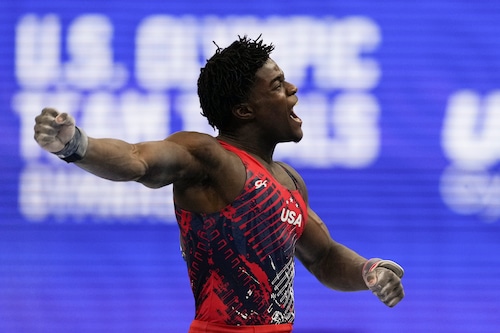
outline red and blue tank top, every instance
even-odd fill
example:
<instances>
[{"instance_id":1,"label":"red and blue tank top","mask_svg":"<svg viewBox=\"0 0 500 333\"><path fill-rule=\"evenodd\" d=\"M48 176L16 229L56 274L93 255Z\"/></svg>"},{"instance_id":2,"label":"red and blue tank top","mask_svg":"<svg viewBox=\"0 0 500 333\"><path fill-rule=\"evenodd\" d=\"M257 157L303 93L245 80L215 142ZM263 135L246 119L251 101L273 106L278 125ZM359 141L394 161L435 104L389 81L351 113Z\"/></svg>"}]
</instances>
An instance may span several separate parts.
<instances>
[{"instance_id":1,"label":"red and blue tank top","mask_svg":"<svg viewBox=\"0 0 500 333\"><path fill-rule=\"evenodd\" d=\"M176 216L180 228L183 247L196 308L195 319L203 321L228 325L261 325L293 323L295 317L293 283L295 273L294 256L296 242L302 233L307 219L307 207L298 190L289 190L278 182L257 160L247 153L224 142L219 142L224 148L238 155L246 168L247 178L243 190L234 201L218 212L206 214L189 212L176 207Z\"/></svg>"}]
</instances>

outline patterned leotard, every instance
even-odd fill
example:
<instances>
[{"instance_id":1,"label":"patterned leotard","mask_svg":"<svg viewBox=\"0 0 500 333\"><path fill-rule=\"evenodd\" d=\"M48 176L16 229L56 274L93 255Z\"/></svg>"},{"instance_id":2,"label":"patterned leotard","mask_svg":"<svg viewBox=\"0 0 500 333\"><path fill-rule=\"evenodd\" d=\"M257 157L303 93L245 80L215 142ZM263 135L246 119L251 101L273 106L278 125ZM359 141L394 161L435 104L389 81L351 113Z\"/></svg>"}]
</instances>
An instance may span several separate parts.
<instances>
[{"instance_id":1,"label":"patterned leotard","mask_svg":"<svg viewBox=\"0 0 500 333\"><path fill-rule=\"evenodd\" d=\"M193 213L176 207L176 216L180 229L196 310L195 320L226 325L252 325L291 324L294 320L294 306L293 281L295 272L294 261L295 244L304 229L307 217L306 205L298 190L289 190L278 182L260 163L247 153L221 141L223 147L239 156L246 168L247 176L243 191L233 202L218 212L207 214Z\"/></svg>"}]
</instances>

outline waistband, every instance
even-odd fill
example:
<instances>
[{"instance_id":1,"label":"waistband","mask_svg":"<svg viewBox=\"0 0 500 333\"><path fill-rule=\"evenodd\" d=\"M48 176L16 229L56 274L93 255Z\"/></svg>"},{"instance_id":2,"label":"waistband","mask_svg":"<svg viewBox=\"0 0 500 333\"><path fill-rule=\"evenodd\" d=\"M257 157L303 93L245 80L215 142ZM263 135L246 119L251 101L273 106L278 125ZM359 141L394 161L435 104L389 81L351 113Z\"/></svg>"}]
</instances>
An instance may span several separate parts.
<instances>
[{"instance_id":1,"label":"waistband","mask_svg":"<svg viewBox=\"0 0 500 333\"><path fill-rule=\"evenodd\" d=\"M189 333L292 333L292 324L261 325L249 326L251 325L236 326L232 326L214 323L207 322L198 320L193 320L189 329Z\"/></svg>"}]
</instances>

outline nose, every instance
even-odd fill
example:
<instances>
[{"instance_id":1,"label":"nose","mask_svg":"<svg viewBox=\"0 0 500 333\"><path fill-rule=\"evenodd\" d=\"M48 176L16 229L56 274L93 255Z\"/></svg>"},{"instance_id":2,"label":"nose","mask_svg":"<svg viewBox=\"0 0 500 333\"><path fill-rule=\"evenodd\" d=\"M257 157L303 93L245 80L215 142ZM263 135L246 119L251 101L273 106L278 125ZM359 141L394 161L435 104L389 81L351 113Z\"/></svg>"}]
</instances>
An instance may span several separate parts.
<instances>
[{"instance_id":1,"label":"nose","mask_svg":"<svg viewBox=\"0 0 500 333\"><path fill-rule=\"evenodd\" d=\"M286 82L287 91L289 95L293 95L297 93L298 91L298 87L293 84L289 82Z\"/></svg>"}]
</instances>

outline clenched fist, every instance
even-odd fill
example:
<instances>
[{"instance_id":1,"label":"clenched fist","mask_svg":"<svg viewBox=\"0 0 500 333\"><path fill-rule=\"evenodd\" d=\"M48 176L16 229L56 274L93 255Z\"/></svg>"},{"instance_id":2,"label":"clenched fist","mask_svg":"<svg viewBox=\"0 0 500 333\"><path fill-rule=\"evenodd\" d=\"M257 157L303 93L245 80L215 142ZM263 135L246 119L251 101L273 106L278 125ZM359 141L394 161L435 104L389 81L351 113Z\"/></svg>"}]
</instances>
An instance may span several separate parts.
<instances>
[{"instance_id":1,"label":"clenched fist","mask_svg":"<svg viewBox=\"0 0 500 333\"><path fill-rule=\"evenodd\" d=\"M50 108L44 108L41 113L35 118L34 135L35 140L41 147L49 152L54 153L61 151L72 138L75 134L75 119L66 113L60 113L54 109Z\"/></svg>"},{"instance_id":2,"label":"clenched fist","mask_svg":"<svg viewBox=\"0 0 500 333\"><path fill-rule=\"evenodd\" d=\"M363 270L363 277L368 288L385 304L390 307L394 307L398 303L399 303L404 296L404 291L401 283L401 279L404 275L404 271L402 267L393 261L375 258L367 261Z\"/></svg>"},{"instance_id":3,"label":"clenched fist","mask_svg":"<svg viewBox=\"0 0 500 333\"><path fill-rule=\"evenodd\" d=\"M44 108L39 116L35 117L34 137L37 143L44 149L56 155L67 162L75 162L81 160L84 156L86 152L88 144L88 138L84 131L75 126L75 119L66 113L60 113L51 108Z\"/></svg>"}]
</instances>

